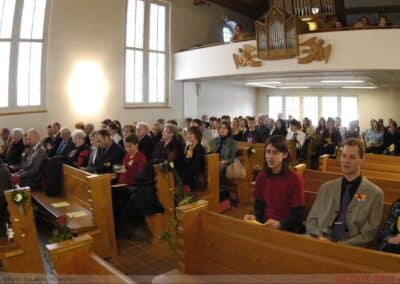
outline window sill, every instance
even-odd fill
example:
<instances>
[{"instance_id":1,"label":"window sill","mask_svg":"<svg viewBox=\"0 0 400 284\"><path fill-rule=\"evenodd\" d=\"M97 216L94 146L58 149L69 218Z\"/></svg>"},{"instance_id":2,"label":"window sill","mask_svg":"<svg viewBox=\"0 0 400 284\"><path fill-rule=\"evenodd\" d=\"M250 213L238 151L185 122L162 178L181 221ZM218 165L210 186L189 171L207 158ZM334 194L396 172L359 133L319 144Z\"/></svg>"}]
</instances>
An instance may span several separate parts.
<instances>
[{"instance_id":1,"label":"window sill","mask_svg":"<svg viewBox=\"0 0 400 284\"><path fill-rule=\"evenodd\" d=\"M171 109L172 107L171 105L167 104L125 104L124 107L124 109Z\"/></svg>"},{"instance_id":2,"label":"window sill","mask_svg":"<svg viewBox=\"0 0 400 284\"><path fill-rule=\"evenodd\" d=\"M47 113L47 109L41 108L34 108L30 107L24 108L23 107L21 108L10 109L4 108L5 109L0 109L0 116L20 115L27 114L43 113Z\"/></svg>"}]
</instances>

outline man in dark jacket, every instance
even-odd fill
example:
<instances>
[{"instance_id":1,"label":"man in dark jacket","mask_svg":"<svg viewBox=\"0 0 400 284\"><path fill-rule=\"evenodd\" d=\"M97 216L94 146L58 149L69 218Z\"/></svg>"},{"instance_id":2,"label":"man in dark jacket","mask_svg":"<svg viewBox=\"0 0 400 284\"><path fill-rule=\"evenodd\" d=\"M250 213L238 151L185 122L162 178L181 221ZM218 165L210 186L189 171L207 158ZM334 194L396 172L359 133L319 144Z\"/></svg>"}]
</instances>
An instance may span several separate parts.
<instances>
[{"instance_id":1,"label":"man in dark jacket","mask_svg":"<svg viewBox=\"0 0 400 284\"><path fill-rule=\"evenodd\" d=\"M117 144L111 139L110 135L107 131L102 129L97 132L96 137L98 144L98 150L96 159L95 163L96 173L100 174L107 173L113 173L113 165L121 165L123 160L124 152L120 145Z\"/></svg>"},{"instance_id":2,"label":"man in dark jacket","mask_svg":"<svg viewBox=\"0 0 400 284\"><path fill-rule=\"evenodd\" d=\"M8 219L7 205L4 194L4 191L7 190L11 189L11 175L9 171L5 165L4 165L2 160L0 158L0 236L5 236L6 234L6 230L5 223Z\"/></svg>"},{"instance_id":3,"label":"man in dark jacket","mask_svg":"<svg viewBox=\"0 0 400 284\"><path fill-rule=\"evenodd\" d=\"M149 135L149 127L144 123L142 122L137 124L136 129L136 136L138 137L139 141L138 147L139 151L145 155L147 159L147 160L151 160L153 157L153 144L151 139Z\"/></svg>"}]
</instances>

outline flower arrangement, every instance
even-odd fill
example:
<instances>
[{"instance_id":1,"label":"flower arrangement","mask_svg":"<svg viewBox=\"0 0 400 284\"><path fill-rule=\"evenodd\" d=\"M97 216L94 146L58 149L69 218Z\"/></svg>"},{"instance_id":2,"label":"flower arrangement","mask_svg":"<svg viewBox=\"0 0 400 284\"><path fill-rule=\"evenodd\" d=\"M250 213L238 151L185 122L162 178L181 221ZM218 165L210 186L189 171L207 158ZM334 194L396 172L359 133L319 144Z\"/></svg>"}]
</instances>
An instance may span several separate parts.
<instances>
[{"instance_id":1,"label":"flower arrangement","mask_svg":"<svg viewBox=\"0 0 400 284\"><path fill-rule=\"evenodd\" d=\"M73 236L67 226L67 217L66 215L62 215L56 219L55 226L56 227L52 230L51 235L48 242L51 243L57 243L63 241L72 239Z\"/></svg>"},{"instance_id":2,"label":"flower arrangement","mask_svg":"<svg viewBox=\"0 0 400 284\"><path fill-rule=\"evenodd\" d=\"M248 150L248 154L251 155L255 155L256 153L256 149L253 147L249 147Z\"/></svg>"},{"instance_id":3,"label":"flower arrangement","mask_svg":"<svg viewBox=\"0 0 400 284\"><path fill-rule=\"evenodd\" d=\"M27 200L27 196L25 190L18 189L14 189L12 192L12 199L15 204L20 205L24 204Z\"/></svg>"},{"instance_id":4,"label":"flower arrangement","mask_svg":"<svg viewBox=\"0 0 400 284\"><path fill-rule=\"evenodd\" d=\"M356 193L354 196L355 199L360 203L365 203L367 200L367 195L364 193Z\"/></svg>"}]
</instances>

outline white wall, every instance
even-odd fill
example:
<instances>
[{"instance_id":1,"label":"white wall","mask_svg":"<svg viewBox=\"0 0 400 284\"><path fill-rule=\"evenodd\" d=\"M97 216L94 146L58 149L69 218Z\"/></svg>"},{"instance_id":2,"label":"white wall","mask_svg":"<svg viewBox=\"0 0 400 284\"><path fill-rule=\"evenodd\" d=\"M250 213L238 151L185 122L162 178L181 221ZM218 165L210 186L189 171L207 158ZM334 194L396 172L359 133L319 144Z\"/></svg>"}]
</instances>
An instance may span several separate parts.
<instances>
[{"instance_id":1,"label":"white wall","mask_svg":"<svg viewBox=\"0 0 400 284\"><path fill-rule=\"evenodd\" d=\"M75 122L79 121L99 123L104 118L118 119L123 123L135 121L151 121L161 117L183 120L183 82L171 82L171 107L158 109L124 109L123 102L124 88L123 84L124 76L124 41L126 0L53 0L50 16L48 42L46 90L47 100L47 113L0 116L0 127L21 127L25 128L36 127L43 131L48 122L56 120L67 126L72 127ZM221 31L222 27L221 14L226 15L230 18L243 23L247 26L252 26L250 19L214 5L202 7L195 7L190 0L173 0L171 17L172 51L188 48L195 45L218 41L222 38ZM81 60L89 60L97 62L101 68L108 84L106 95L99 112L88 115L78 111L68 96L67 83L74 65Z\"/></svg>"},{"instance_id":2,"label":"white wall","mask_svg":"<svg viewBox=\"0 0 400 284\"><path fill-rule=\"evenodd\" d=\"M257 92L256 88L252 88L231 83L214 81L210 81L201 83L200 93L197 99L197 104L198 108L197 112L199 116L206 114L210 116L214 116L229 115L233 116L246 115L256 115L256 106Z\"/></svg>"},{"instance_id":3,"label":"white wall","mask_svg":"<svg viewBox=\"0 0 400 284\"><path fill-rule=\"evenodd\" d=\"M386 89L366 90L356 90L334 89L321 89L299 90L283 90L258 89L257 100L257 113L268 113L267 104L268 100L268 96L277 95L294 95L299 96L316 95L321 96L325 95L346 96L358 96L359 100L359 113L360 127L364 130L368 128L370 120L373 118L377 119L382 118L386 121L390 118L392 118L398 122L400 122L400 89L396 89L384 88Z\"/></svg>"}]
</instances>

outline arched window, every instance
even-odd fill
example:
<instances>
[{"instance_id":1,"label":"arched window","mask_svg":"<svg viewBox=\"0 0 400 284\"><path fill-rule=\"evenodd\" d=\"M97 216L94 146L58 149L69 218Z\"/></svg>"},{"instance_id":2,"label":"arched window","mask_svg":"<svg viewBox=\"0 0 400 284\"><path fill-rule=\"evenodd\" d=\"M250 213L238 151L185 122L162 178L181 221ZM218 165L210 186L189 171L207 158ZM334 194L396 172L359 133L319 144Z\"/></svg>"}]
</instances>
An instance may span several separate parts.
<instances>
[{"instance_id":1,"label":"arched window","mask_svg":"<svg viewBox=\"0 0 400 284\"><path fill-rule=\"evenodd\" d=\"M51 1L45 0L0 0L0 105L0 112L5 112L22 110L26 111L28 106L30 110L37 108L40 109L44 104L44 72L46 53L46 26L49 3Z\"/></svg>"},{"instance_id":2,"label":"arched window","mask_svg":"<svg viewBox=\"0 0 400 284\"><path fill-rule=\"evenodd\" d=\"M232 21L227 21L224 26L223 29L223 38L224 42L230 42L233 35L236 24L236 22Z\"/></svg>"},{"instance_id":3,"label":"arched window","mask_svg":"<svg viewBox=\"0 0 400 284\"><path fill-rule=\"evenodd\" d=\"M168 105L169 101L169 61L170 63L169 52L170 41L169 32L170 2L161 0L128 0L126 27L126 41L125 50L126 54L125 63L125 106L130 107L134 107L138 105L152 107L156 105L163 106Z\"/></svg>"}]
</instances>

